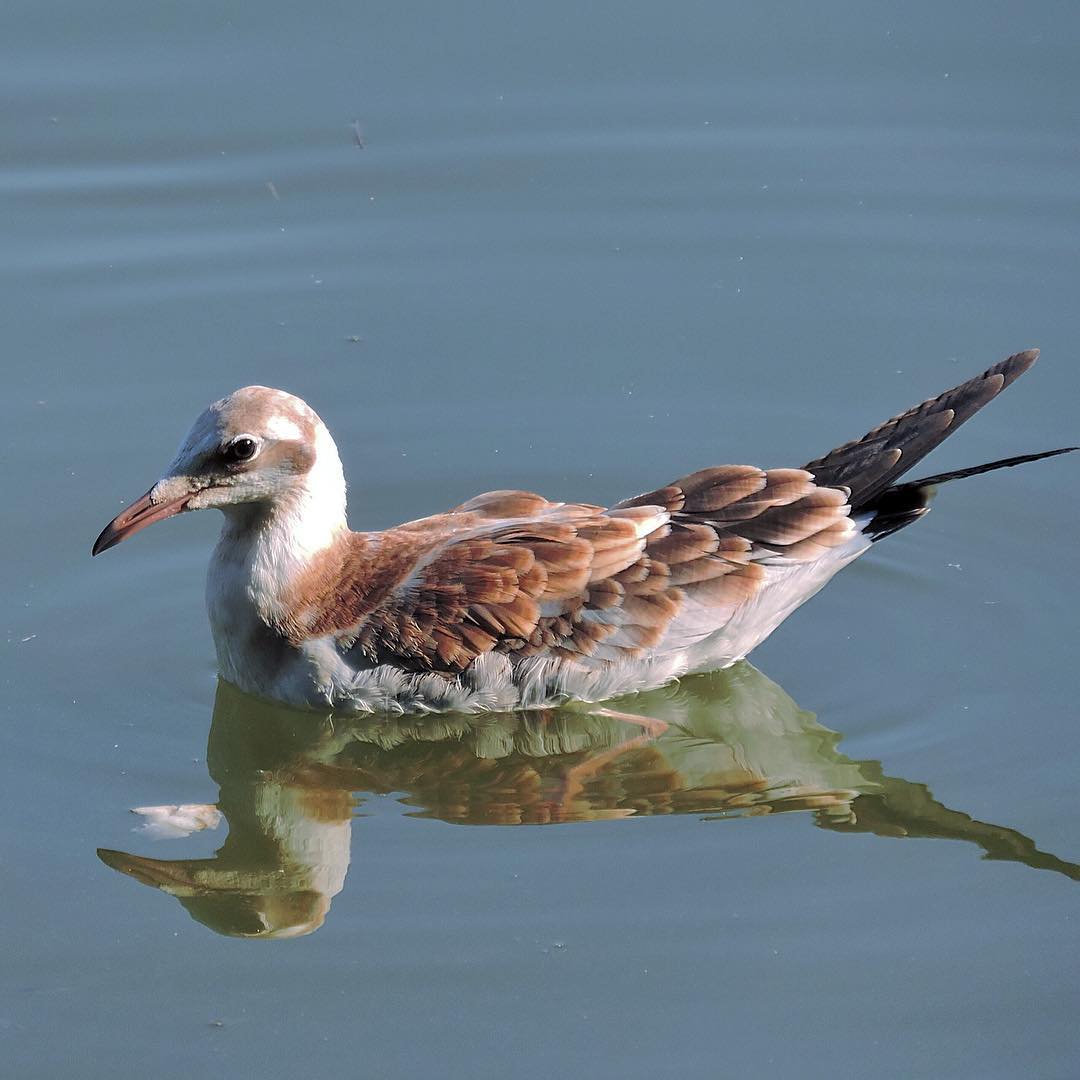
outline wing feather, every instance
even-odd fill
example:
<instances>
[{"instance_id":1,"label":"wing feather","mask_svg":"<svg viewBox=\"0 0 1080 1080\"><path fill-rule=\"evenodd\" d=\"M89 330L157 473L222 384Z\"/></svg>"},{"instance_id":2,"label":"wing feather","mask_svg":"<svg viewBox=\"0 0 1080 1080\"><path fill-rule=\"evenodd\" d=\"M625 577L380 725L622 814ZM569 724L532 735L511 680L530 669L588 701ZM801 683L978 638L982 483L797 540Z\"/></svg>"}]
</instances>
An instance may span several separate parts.
<instances>
[{"instance_id":1,"label":"wing feather","mask_svg":"<svg viewBox=\"0 0 1080 1080\"><path fill-rule=\"evenodd\" d=\"M492 492L474 498L449 513L376 534L352 534L353 549L342 554L322 591L313 585L292 630L301 635L330 633L343 651L359 650L372 663L390 662L412 670L458 674L482 654L498 650L520 658L541 653L591 664L623 660L672 643L680 646L721 628L766 582L769 561L815 558L851 533L845 489L816 487L809 471L735 465L706 469L608 510L589 505L552 503L527 491Z\"/></svg>"},{"instance_id":2,"label":"wing feather","mask_svg":"<svg viewBox=\"0 0 1080 1080\"><path fill-rule=\"evenodd\" d=\"M1005 359L976 378L904 412L801 469L727 465L706 468L606 509L592 505L556 503L527 491L495 491L476 496L450 512L376 534L349 534L302 580L284 604L279 629L296 642L330 634L342 651L358 651L371 662L454 675L485 653L499 650L515 657L540 656L599 664L640 656L644 651L682 649L720 630L773 581L792 581L791 566L824 560L826 565L803 578L815 587L860 550L851 508L867 509L907 469L1035 362L1035 350ZM780 617L804 596L789 586L772 612Z\"/></svg>"}]
</instances>

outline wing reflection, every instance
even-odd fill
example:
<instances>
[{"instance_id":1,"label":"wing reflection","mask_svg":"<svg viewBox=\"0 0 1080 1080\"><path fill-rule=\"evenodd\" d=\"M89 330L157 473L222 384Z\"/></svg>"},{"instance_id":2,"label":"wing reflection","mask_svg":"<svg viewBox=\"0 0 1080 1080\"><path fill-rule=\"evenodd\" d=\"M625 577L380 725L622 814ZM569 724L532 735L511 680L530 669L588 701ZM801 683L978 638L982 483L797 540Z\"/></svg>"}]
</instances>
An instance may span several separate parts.
<instances>
[{"instance_id":1,"label":"wing reflection","mask_svg":"<svg viewBox=\"0 0 1080 1080\"><path fill-rule=\"evenodd\" d=\"M319 928L348 870L353 813L369 794L402 793L413 815L464 824L546 824L660 814L694 814L709 818L808 810L822 828L895 837L934 837L971 841L991 858L1013 861L1080 880L1080 867L1039 851L1031 840L1014 830L974 820L935 801L925 786L884 775L878 761L853 761L836 750L840 736L822 726L761 672L746 663L596 709L587 706L532 713L384 718L318 716L251 699L225 683L219 684L207 755L210 774L220 787L218 808L229 824L228 837L212 859L165 860L101 849L98 855L111 867L176 897L196 920L225 935L292 938ZM139 808L170 825L204 819L213 808Z\"/></svg>"}]
</instances>

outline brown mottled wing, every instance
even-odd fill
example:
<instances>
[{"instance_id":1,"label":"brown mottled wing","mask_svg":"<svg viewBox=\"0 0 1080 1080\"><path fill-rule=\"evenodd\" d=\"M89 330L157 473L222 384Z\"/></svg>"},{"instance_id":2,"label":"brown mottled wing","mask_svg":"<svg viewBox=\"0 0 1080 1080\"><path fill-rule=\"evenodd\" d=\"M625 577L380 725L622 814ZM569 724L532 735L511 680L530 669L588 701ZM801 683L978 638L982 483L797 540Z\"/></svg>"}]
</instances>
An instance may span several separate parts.
<instances>
[{"instance_id":1,"label":"brown mottled wing","mask_svg":"<svg viewBox=\"0 0 1080 1080\"><path fill-rule=\"evenodd\" d=\"M360 649L374 662L391 662L420 671L460 672L480 654L495 650L521 657L539 655L598 664L688 646L722 627L763 586L770 564L811 561L852 536L845 490L818 487L806 470L724 466L697 472L670 485L607 510L590 506L553 504L524 492L498 492L478 497L438 521L461 521L463 525L400 567L393 583L360 621L338 633L342 647ZM432 519L381 534L381 557L390 560L393 547L435 527Z\"/></svg>"},{"instance_id":2,"label":"brown mottled wing","mask_svg":"<svg viewBox=\"0 0 1080 1080\"><path fill-rule=\"evenodd\" d=\"M687 647L722 628L745 605L754 603L768 579L785 576L780 568L818 560L855 539L852 508L863 507L1036 360L1032 351L1012 356L976 378L910 410L803 468L766 470L743 465L708 468L606 510L592 506L551 503L529 492L503 491L480 495L447 514L355 540L358 549L333 578L336 583L300 628L307 633L333 633L343 649L359 649L374 662L390 662L419 671L460 672L481 654L496 650L523 657L538 655L595 664ZM803 598L797 586L780 599L794 606ZM784 610L781 602L761 624Z\"/></svg>"},{"instance_id":3,"label":"brown mottled wing","mask_svg":"<svg viewBox=\"0 0 1080 1080\"><path fill-rule=\"evenodd\" d=\"M878 426L861 438L845 444L806 465L820 485L844 486L850 489L852 506L857 509L870 503L963 423L1035 363L1039 350L1031 349L1011 356L974 378L916 406Z\"/></svg>"},{"instance_id":4,"label":"brown mottled wing","mask_svg":"<svg viewBox=\"0 0 1080 1080\"><path fill-rule=\"evenodd\" d=\"M593 506L553 504L526 492L497 492L480 496L440 519L441 527L460 521L437 545L411 560L382 598L359 622L339 632L341 646L360 649L375 662L389 661L418 670L461 671L477 656L494 649L525 655L556 649L562 655L589 656L601 640L616 634L639 641L650 635L635 632L639 621L662 619L672 602L657 601L649 611L626 601L619 577L642 561L646 534L667 518L654 507L607 511ZM434 524L418 523L382 534L380 546L384 552ZM591 621L584 613L619 607L618 626L610 620ZM507 513L530 515L508 518Z\"/></svg>"},{"instance_id":5,"label":"brown mottled wing","mask_svg":"<svg viewBox=\"0 0 1080 1080\"><path fill-rule=\"evenodd\" d=\"M752 466L721 466L702 470L662 488L627 501L619 506L663 505L671 515L669 532L648 538L647 557L664 566L668 582L682 592L682 614L673 629L669 646L689 644L722 627L742 604L752 599L765 582L769 566L812 561L851 539L854 532L846 490L818 486L809 472L798 469L763 470Z\"/></svg>"}]
</instances>

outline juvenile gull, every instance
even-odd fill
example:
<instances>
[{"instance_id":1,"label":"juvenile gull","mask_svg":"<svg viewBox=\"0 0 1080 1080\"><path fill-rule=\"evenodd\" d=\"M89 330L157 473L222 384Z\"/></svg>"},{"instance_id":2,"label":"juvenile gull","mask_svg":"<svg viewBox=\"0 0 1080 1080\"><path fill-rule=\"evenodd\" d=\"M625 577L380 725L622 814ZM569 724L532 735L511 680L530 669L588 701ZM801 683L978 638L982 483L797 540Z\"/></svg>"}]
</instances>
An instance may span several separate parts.
<instances>
[{"instance_id":1,"label":"juvenile gull","mask_svg":"<svg viewBox=\"0 0 1080 1080\"><path fill-rule=\"evenodd\" d=\"M685 674L724 667L747 655L793 611L871 544L925 515L934 486L949 480L1066 452L1054 449L898 484L899 477L1036 361L1038 351L1028 349L798 469L729 465L707 468L609 508L548 501L535 493L507 490L482 494L452 510L380 532L352 532L347 525L344 475L335 443L309 405L282 390L248 386L213 404L198 418L163 478L105 528L92 549L96 556L152 522L189 510L218 507L226 519L207 574L207 604L222 677L249 693L300 706L362 711L500 710L548 706L573 699L593 702L659 685Z\"/></svg>"}]
</instances>

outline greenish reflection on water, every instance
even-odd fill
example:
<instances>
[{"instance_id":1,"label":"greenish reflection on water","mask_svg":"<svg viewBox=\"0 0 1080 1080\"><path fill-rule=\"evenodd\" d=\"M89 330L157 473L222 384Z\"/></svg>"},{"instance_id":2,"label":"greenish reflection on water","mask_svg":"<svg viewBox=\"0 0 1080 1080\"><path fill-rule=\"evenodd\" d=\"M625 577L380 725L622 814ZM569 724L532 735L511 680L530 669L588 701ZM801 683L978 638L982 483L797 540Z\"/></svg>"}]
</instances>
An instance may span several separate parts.
<instances>
[{"instance_id":1,"label":"greenish reflection on water","mask_svg":"<svg viewBox=\"0 0 1080 1080\"><path fill-rule=\"evenodd\" d=\"M554 824L662 814L696 814L710 819L799 811L811 813L820 828L897 838L943 838L973 842L991 859L1013 861L1080 880L1080 867L1038 850L1032 840L1015 830L974 819L935 800L925 785L886 775L878 761L854 761L837 750L840 739L755 667L744 662L728 670L694 678L599 708L578 707L527 713L414 717L337 717L297 711L249 697L220 682L206 756L210 773L221 789L217 808L228 823L228 838L211 859L163 860L101 848L98 855L110 866L179 899L194 919L225 935L268 938L300 937L321 927L348 874L354 809L372 794L401 793L415 816L473 825ZM176 834L218 823L214 808L163 806L140 811Z\"/></svg>"}]
</instances>

